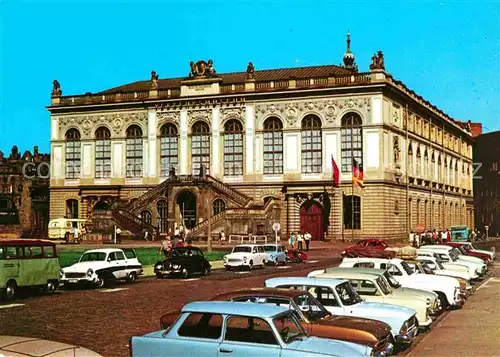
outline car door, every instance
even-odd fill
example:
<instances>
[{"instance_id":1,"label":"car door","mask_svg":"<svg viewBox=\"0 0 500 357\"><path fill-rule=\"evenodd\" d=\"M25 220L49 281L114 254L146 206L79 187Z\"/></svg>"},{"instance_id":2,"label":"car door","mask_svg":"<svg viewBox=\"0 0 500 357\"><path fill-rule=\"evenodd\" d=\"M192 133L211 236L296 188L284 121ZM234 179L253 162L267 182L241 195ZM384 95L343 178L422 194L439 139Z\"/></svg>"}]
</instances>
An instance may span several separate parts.
<instances>
[{"instance_id":1,"label":"car door","mask_svg":"<svg viewBox=\"0 0 500 357\"><path fill-rule=\"evenodd\" d=\"M201 252L197 249L193 249L191 250L192 254L191 258L192 262L192 266L193 268L192 272L199 273L203 272L204 268L203 260L203 256Z\"/></svg>"},{"instance_id":2,"label":"car door","mask_svg":"<svg viewBox=\"0 0 500 357\"><path fill-rule=\"evenodd\" d=\"M327 310L333 314L344 315L344 308L339 302L332 288L325 286L308 286L306 290L324 306Z\"/></svg>"},{"instance_id":3,"label":"car door","mask_svg":"<svg viewBox=\"0 0 500 357\"><path fill-rule=\"evenodd\" d=\"M218 350L222 337L223 316L219 314L205 313L202 312L198 313L193 312L188 315L176 331L170 331L168 335L171 341L176 343L169 345L168 351L162 351L159 355L195 357L218 357Z\"/></svg>"},{"instance_id":4,"label":"car door","mask_svg":"<svg viewBox=\"0 0 500 357\"><path fill-rule=\"evenodd\" d=\"M281 351L281 347L275 335L273 330L267 321L256 317L236 316L228 316L226 320L224 338L218 349L218 357L232 357L253 356L280 357Z\"/></svg>"},{"instance_id":5,"label":"car door","mask_svg":"<svg viewBox=\"0 0 500 357\"><path fill-rule=\"evenodd\" d=\"M121 274L120 270L120 266L116 254L116 252L110 252L107 259L110 265L109 270L113 276L113 277L117 279L121 279L120 274Z\"/></svg>"},{"instance_id":6,"label":"car door","mask_svg":"<svg viewBox=\"0 0 500 357\"><path fill-rule=\"evenodd\" d=\"M118 269L118 275L119 279L123 279L127 277L129 273L128 262L127 264L127 259L122 251L116 251L115 254L118 264L117 263Z\"/></svg>"}]
</instances>

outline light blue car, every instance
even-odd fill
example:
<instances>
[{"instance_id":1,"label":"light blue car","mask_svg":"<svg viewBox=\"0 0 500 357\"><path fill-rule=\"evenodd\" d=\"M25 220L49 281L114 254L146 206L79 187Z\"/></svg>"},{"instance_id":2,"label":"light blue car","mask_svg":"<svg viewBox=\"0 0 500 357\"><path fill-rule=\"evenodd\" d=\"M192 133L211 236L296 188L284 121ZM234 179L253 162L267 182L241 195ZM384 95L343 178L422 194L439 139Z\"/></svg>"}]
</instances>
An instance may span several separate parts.
<instances>
[{"instance_id":1,"label":"light blue car","mask_svg":"<svg viewBox=\"0 0 500 357\"><path fill-rule=\"evenodd\" d=\"M208 302L195 302L185 305L179 318L169 329L155 332L138 337L132 337L130 341L131 357L159 357L164 356L181 357L247 357L252 356L275 357L299 357L344 356L354 357L363 356L370 356L372 349L368 346L342 341L312 337L308 336L301 326L294 312L284 307L240 302L212 301Z\"/></svg>"},{"instance_id":2,"label":"light blue car","mask_svg":"<svg viewBox=\"0 0 500 357\"><path fill-rule=\"evenodd\" d=\"M298 288L309 292L330 312L335 315L367 318L381 321L387 323L391 328L391 332L394 342L398 344L405 345L411 343L418 333L418 325L416 317L416 311L409 308L388 304L369 302L364 301L348 281L342 279L326 278L300 277L284 277L280 278L272 278L265 281L265 286L271 288Z\"/></svg>"},{"instance_id":3,"label":"light blue car","mask_svg":"<svg viewBox=\"0 0 500 357\"><path fill-rule=\"evenodd\" d=\"M279 265L280 264L285 264L286 260L286 254L285 249L282 245L278 244L266 244L262 246L264 250L267 255L267 264Z\"/></svg>"}]
</instances>

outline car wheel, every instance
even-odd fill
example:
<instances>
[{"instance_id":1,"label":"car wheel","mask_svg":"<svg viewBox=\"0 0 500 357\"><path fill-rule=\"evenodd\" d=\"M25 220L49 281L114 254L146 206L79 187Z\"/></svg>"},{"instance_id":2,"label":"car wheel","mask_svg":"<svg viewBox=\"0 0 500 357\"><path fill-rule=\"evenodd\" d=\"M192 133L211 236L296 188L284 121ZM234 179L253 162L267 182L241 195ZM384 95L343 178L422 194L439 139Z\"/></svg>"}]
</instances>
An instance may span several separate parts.
<instances>
[{"instance_id":1,"label":"car wheel","mask_svg":"<svg viewBox=\"0 0 500 357\"><path fill-rule=\"evenodd\" d=\"M203 274L205 276L209 275L211 271L209 267L205 267Z\"/></svg>"},{"instance_id":2,"label":"car wheel","mask_svg":"<svg viewBox=\"0 0 500 357\"><path fill-rule=\"evenodd\" d=\"M159 272L156 272L156 276L158 279L162 279L163 278L163 274Z\"/></svg>"},{"instance_id":3,"label":"car wheel","mask_svg":"<svg viewBox=\"0 0 500 357\"><path fill-rule=\"evenodd\" d=\"M189 276L189 271L185 268L183 268L181 273L181 277L184 279L187 279Z\"/></svg>"},{"instance_id":4,"label":"car wheel","mask_svg":"<svg viewBox=\"0 0 500 357\"><path fill-rule=\"evenodd\" d=\"M248 268L248 270L252 270L253 268L253 260L250 260Z\"/></svg>"},{"instance_id":5,"label":"car wheel","mask_svg":"<svg viewBox=\"0 0 500 357\"><path fill-rule=\"evenodd\" d=\"M266 265L266 262L264 258L261 263L261 268L264 269Z\"/></svg>"},{"instance_id":6,"label":"car wheel","mask_svg":"<svg viewBox=\"0 0 500 357\"><path fill-rule=\"evenodd\" d=\"M132 273L129 273L127 280L129 283L133 283L135 282L137 278L137 274L134 272L130 272Z\"/></svg>"},{"instance_id":7,"label":"car wheel","mask_svg":"<svg viewBox=\"0 0 500 357\"><path fill-rule=\"evenodd\" d=\"M48 281L44 289L44 292L48 294L51 294L55 292L56 288L56 284L52 281Z\"/></svg>"},{"instance_id":8,"label":"car wheel","mask_svg":"<svg viewBox=\"0 0 500 357\"><path fill-rule=\"evenodd\" d=\"M15 281L9 281L6 285L5 294L4 292L5 298L8 302L9 301L14 299L16 294L17 285Z\"/></svg>"},{"instance_id":9,"label":"car wheel","mask_svg":"<svg viewBox=\"0 0 500 357\"><path fill-rule=\"evenodd\" d=\"M227 266L224 268L228 271L231 271L231 266Z\"/></svg>"},{"instance_id":10,"label":"car wheel","mask_svg":"<svg viewBox=\"0 0 500 357\"><path fill-rule=\"evenodd\" d=\"M438 296L438 300L439 299L441 304L442 310L446 310L449 306L448 301L446 295L441 292L437 292Z\"/></svg>"},{"instance_id":11,"label":"car wheel","mask_svg":"<svg viewBox=\"0 0 500 357\"><path fill-rule=\"evenodd\" d=\"M98 288L102 288L106 285L106 281L103 276L98 276L96 283L96 287Z\"/></svg>"}]
</instances>

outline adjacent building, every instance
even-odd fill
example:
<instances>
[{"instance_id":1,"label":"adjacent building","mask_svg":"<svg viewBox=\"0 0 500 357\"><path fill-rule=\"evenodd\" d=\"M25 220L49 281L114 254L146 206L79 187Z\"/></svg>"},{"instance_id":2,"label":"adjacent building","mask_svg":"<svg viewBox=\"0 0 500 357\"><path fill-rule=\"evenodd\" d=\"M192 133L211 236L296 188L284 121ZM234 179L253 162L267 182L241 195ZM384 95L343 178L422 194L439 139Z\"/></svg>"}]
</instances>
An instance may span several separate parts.
<instances>
[{"instance_id":1,"label":"adjacent building","mask_svg":"<svg viewBox=\"0 0 500 357\"><path fill-rule=\"evenodd\" d=\"M226 234L270 234L273 223L280 222L282 235L309 230L315 239L344 240L365 237L404 238L410 230L439 229L461 224L472 225L474 220L472 184L472 141L470 125L458 122L386 72L383 52L375 53L369 71L359 72L348 39L342 65L334 65L260 70L250 62L242 72L218 73L212 60L191 62L185 77L161 79L153 70L150 79L123 85L97 93L63 96L60 84L55 80L50 110L51 126L51 153L50 210L51 218L68 217L93 219L94 212L105 212L124 228L138 235L146 229L158 229L160 234L169 234L180 221L196 236L225 229ZM364 173L364 187L352 187L353 158L359 163ZM332 186L332 157L340 168L340 187Z\"/></svg>"}]
</instances>

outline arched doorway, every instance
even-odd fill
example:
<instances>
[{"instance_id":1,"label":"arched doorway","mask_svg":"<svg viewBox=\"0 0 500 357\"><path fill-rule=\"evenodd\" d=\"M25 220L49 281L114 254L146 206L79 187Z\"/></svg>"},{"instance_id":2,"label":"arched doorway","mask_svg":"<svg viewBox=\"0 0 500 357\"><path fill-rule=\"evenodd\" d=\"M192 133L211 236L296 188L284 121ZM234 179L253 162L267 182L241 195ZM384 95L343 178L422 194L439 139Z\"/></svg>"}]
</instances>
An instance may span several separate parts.
<instances>
[{"instance_id":1,"label":"arched doorway","mask_svg":"<svg viewBox=\"0 0 500 357\"><path fill-rule=\"evenodd\" d=\"M179 211L183 219L185 227L189 229L193 228L196 224L196 198L194 194L190 191L183 191L178 195L177 199L177 203Z\"/></svg>"},{"instance_id":2,"label":"arched doorway","mask_svg":"<svg viewBox=\"0 0 500 357\"><path fill-rule=\"evenodd\" d=\"M109 209L109 205L106 201L100 200L93 206L92 210L94 211L97 210L107 210Z\"/></svg>"},{"instance_id":3,"label":"arched doorway","mask_svg":"<svg viewBox=\"0 0 500 357\"><path fill-rule=\"evenodd\" d=\"M303 233L307 231L311 234L312 238L318 240L322 240L324 235L323 228L323 210L320 204L312 200L308 200L301 206L300 211L300 228Z\"/></svg>"}]
</instances>

